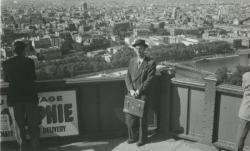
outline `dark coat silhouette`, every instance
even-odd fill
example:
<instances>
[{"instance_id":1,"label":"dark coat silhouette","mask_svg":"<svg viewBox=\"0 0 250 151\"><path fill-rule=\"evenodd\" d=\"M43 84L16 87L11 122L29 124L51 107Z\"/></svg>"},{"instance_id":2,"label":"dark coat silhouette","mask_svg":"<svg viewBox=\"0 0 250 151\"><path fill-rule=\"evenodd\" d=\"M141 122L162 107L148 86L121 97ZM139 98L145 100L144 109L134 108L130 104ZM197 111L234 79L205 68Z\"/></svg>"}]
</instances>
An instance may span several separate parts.
<instances>
[{"instance_id":1,"label":"dark coat silhouette","mask_svg":"<svg viewBox=\"0 0 250 151\"><path fill-rule=\"evenodd\" d=\"M5 61L2 66L3 66L4 73L5 79L9 84L8 90L7 93L7 101L9 106L11 106L16 103L20 102L31 101L35 101L38 103L36 88L35 87L34 82L36 78L34 61L31 59L27 57L23 56L16 56Z\"/></svg>"}]
</instances>

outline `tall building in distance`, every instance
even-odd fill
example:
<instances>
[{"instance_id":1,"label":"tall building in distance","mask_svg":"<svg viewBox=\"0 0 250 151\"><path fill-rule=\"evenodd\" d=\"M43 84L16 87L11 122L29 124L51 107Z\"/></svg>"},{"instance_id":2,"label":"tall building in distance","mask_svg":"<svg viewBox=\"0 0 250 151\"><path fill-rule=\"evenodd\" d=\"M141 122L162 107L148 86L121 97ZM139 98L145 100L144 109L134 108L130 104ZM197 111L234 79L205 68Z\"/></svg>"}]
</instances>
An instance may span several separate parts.
<instances>
[{"instance_id":1,"label":"tall building in distance","mask_svg":"<svg viewBox=\"0 0 250 151\"><path fill-rule=\"evenodd\" d=\"M181 9L179 8L181 7L174 7L172 11L172 19L176 19L180 14Z\"/></svg>"},{"instance_id":2,"label":"tall building in distance","mask_svg":"<svg viewBox=\"0 0 250 151\"><path fill-rule=\"evenodd\" d=\"M88 9L88 5L87 2L83 2L82 6L82 10L85 11L89 10Z\"/></svg>"}]
</instances>

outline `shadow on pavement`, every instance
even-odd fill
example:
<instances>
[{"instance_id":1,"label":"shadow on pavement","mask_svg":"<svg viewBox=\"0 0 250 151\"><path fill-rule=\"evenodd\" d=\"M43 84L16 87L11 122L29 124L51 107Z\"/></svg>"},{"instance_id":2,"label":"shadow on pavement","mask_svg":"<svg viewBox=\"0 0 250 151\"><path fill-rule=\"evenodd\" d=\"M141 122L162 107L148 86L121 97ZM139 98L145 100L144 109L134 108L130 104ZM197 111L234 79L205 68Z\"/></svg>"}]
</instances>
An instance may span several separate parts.
<instances>
[{"instance_id":1,"label":"shadow on pavement","mask_svg":"<svg viewBox=\"0 0 250 151\"><path fill-rule=\"evenodd\" d=\"M118 138L118 139L98 140L96 140L80 141L72 143L59 144L55 146L48 146L42 150L46 151L81 151L110 151L114 149L117 146L125 141L126 140L122 138Z\"/></svg>"},{"instance_id":2,"label":"shadow on pavement","mask_svg":"<svg viewBox=\"0 0 250 151\"><path fill-rule=\"evenodd\" d=\"M43 140L41 143L41 148L40 146L41 151L110 151L115 150L119 146L124 146L125 144L125 148L129 147L127 143L126 144L126 139L125 137L119 138L103 138L95 139L97 138L83 139L79 139L75 140L73 139L69 139L65 141L57 140L58 139L48 140ZM174 142L177 140L170 136L164 136L157 134L152 134L151 132L151 134L148 138L147 144L155 144L155 143L168 141L169 142ZM1 144L1 151L16 151L18 147L17 143L13 142L9 142L7 143Z\"/></svg>"},{"instance_id":3,"label":"shadow on pavement","mask_svg":"<svg viewBox=\"0 0 250 151\"><path fill-rule=\"evenodd\" d=\"M56 142L56 141L45 142L41 142L40 147L39 149L42 151L86 151L110 151L117 146L122 143L126 141L126 139L124 138L119 138L115 139L100 139L102 140L95 139L85 140L79 141L81 140L75 141L74 140L70 141L60 142L61 141ZM6 143L1 143L0 148L1 151L17 151L18 149L18 144L15 142L4 142Z\"/></svg>"},{"instance_id":4,"label":"shadow on pavement","mask_svg":"<svg viewBox=\"0 0 250 151\"><path fill-rule=\"evenodd\" d=\"M179 140L179 139L172 136L164 136L160 134L153 134L148 137L148 142L146 143L155 143L164 141L169 140L173 140L174 141Z\"/></svg>"}]
</instances>

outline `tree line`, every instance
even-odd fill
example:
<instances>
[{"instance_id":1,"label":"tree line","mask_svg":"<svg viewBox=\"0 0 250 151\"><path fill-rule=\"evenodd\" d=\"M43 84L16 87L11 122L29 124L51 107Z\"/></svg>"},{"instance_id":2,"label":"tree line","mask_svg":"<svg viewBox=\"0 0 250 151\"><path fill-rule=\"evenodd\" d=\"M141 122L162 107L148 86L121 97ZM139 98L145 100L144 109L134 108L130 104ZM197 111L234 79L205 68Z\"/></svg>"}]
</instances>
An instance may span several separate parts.
<instances>
[{"instance_id":1,"label":"tree line","mask_svg":"<svg viewBox=\"0 0 250 151\"><path fill-rule=\"evenodd\" d=\"M242 75L245 73L250 71L250 66L244 66L238 65L240 66L237 66L233 72L231 72L227 69L229 68L224 67L217 69L216 74L217 80L217 84L222 84L222 83L234 85L241 86L242 84Z\"/></svg>"},{"instance_id":2,"label":"tree line","mask_svg":"<svg viewBox=\"0 0 250 151\"><path fill-rule=\"evenodd\" d=\"M82 74L92 73L93 72L97 72L109 69L114 69L118 68L127 67L130 59L136 56L132 48L128 46L124 46L119 49L117 53L113 54L110 62L106 62L102 56L98 55L92 58L87 57L84 53L77 53L64 56L63 58L55 61L43 62L38 63L38 67L37 71L39 79L54 79L67 78ZM194 45L186 46L180 43L176 44L153 46L147 50L147 55L149 56L158 62L165 61L179 61L188 60L192 59L196 57L217 54L233 53L235 51L231 47L229 43L222 41L214 42L201 43Z\"/></svg>"}]
</instances>

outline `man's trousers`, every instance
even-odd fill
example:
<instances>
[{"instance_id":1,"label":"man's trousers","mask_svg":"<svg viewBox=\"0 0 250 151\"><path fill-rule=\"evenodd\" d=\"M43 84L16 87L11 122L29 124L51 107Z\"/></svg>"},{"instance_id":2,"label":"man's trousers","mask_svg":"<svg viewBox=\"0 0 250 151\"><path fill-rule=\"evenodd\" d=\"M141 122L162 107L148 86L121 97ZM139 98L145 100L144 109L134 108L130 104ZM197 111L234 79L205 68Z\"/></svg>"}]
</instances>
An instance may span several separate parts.
<instances>
[{"instance_id":1,"label":"man's trousers","mask_svg":"<svg viewBox=\"0 0 250 151\"><path fill-rule=\"evenodd\" d=\"M145 104L144 109L143 117L141 118L128 113L125 113L125 117L126 123L128 130L128 141L136 141L140 143L145 143L145 142L147 139L148 129L147 131L148 126L147 121L147 104L146 106Z\"/></svg>"},{"instance_id":2,"label":"man's trousers","mask_svg":"<svg viewBox=\"0 0 250 151\"><path fill-rule=\"evenodd\" d=\"M39 109L37 104L32 102L23 103L17 103L12 106L13 107L14 115L17 125L18 132L20 135L20 147L23 148L27 145L26 140L26 134L25 125L27 125L29 130L30 140L32 150L37 150L37 148L39 144L40 131L39 130ZM27 120L27 124L26 122Z\"/></svg>"}]
</instances>

